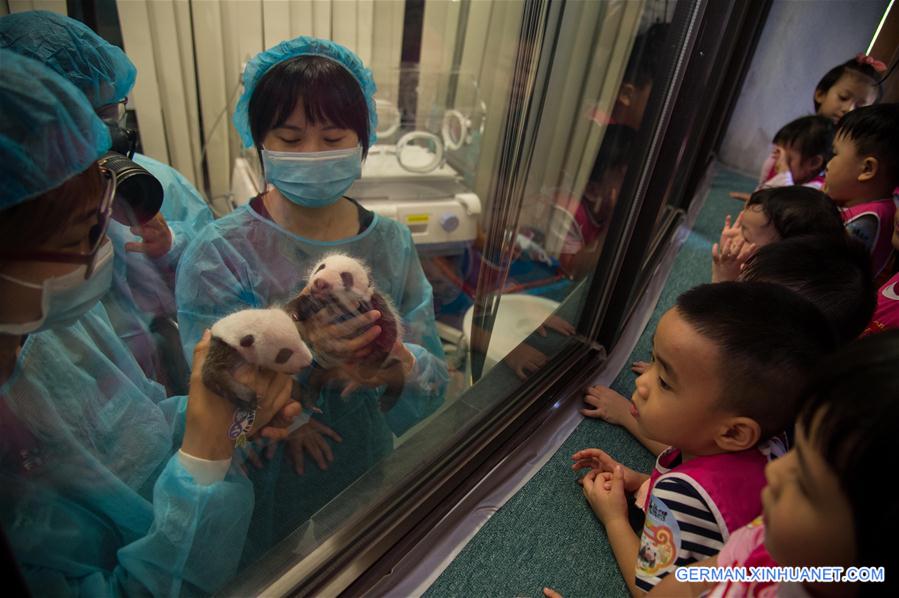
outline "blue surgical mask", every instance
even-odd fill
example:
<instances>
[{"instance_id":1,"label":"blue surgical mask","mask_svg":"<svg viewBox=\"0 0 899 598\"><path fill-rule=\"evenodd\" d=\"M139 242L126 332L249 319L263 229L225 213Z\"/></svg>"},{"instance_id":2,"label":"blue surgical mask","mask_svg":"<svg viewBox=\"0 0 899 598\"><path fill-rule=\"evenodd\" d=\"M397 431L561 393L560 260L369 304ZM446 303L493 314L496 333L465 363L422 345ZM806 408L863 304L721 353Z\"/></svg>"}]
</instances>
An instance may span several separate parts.
<instances>
[{"instance_id":1,"label":"blue surgical mask","mask_svg":"<svg viewBox=\"0 0 899 598\"><path fill-rule=\"evenodd\" d=\"M70 326L83 316L110 289L113 272L113 244L107 241L100 248L96 256L94 269L89 278L84 278L87 265L82 265L71 272L62 276L49 278L38 284L25 281L1 274L0 277L22 286L41 290L41 317L35 321L15 324L0 323L0 334L21 335Z\"/></svg>"},{"instance_id":2,"label":"blue surgical mask","mask_svg":"<svg viewBox=\"0 0 899 598\"><path fill-rule=\"evenodd\" d=\"M287 199L300 206L314 208L326 207L335 203L361 174L362 149L360 145L354 148L317 152L282 152L263 149L261 153L266 179Z\"/></svg>"}]
</instances>

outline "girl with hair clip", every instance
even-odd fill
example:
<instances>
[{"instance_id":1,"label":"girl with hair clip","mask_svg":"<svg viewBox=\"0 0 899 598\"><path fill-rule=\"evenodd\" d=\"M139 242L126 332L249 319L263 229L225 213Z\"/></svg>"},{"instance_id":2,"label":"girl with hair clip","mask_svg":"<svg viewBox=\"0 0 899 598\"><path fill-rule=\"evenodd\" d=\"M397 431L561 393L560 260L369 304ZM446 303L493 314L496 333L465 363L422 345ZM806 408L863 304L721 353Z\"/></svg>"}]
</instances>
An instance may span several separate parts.
<instances>
[{"instance_id":1,"label":"girl with hair clip","mask_svg":"<svg viewBox=\"0 0 899 598\"><path fill-rule=\"evenodd\" d=\"M230 462L235 443L229 434L235 412L232 404L207 390L197 376L192 379L188 396L167 397L162 386L146 377L127 346L117 334L100 299L109 290L113 276L112 245L106 234L116 190L116 176L97 162L110 146L110 134L79 89L38 62L0 49L3 76L0 83L0 366L0 523L30 591L36 595L194 595L214 592L234 574L244 542L254 501L252 486ZM281 373L238 371L238 376L261 397L252 434L284 438L286 424L299 410L288 404L292 380ZM193 353L194 371L199 373L208 349L209 337L204 336Z\"/></svg>"},{"instance_id":2,"label":"girl with hair clip","mask_svg":"<svg viewBox=\"0 0 899 598\"><path fill-rule=\"evenodd\" d=\"M886 70L886 65L877 59L860 53L855 57L830 69L817 84L813 96L815 115L829 120L835 125L844 115L859 107L867 106L879 101L883 93L880 81ZM791 159L789 147L793 140L788 137L780 140L782 129L774 138L771 152L764 162L760 171L757 190L764 187L768 181L780 173L791 172L795 181L796 175L789 163ZM731 197L744 201L749 198L749 193L731 192ZM784 129L802 120L788 124ZM807 181L797 181L803 185ZM825 156L825 163L829 156Z\"/></svg>"},{"instance_id":3,"label":"girl with hair clip","mask_svg":"<svg viewBox=\"0 0 899 598\"><path fill-rule=\"evenodd\" d=\"M344 194L361 174L361 164L376 136L375 85L370 70L347 48L328 40L302 36L267 49L249 61L243 75L244 91L234 114L234 123L245 146L257 148L268 187L244 206L206 227L185 253L178 274L176 296L184 354L190 354L205 328L235 310L287 304L309 281L311 268L336 251L367 264L374 287L393 303L405 333L392 344L392 355L401 363L404 382L396 404L382 412L379 403L386 379L364 378L348 366L345 380L328 383L316 397L303 396L303 403L322 410L293 434L285 447L268 447L269 464L249 474L272 492L268 508L257 504L257 516L265 521L253 526L263 536L269 528L274 538L257 538L263 548L304 520L393 450L394 438L435 411L442 402L449 377L435 323L431 286L424 276L409 228L368 210ZM312 333L305 339L317 360L324 354L353 360L365 355L381 336L381 313L374 309L336 319L316 314ZM308 379L303 378L301 394L309 391ZM289 504L279 498L286 494L292 498Z\"/></svg>"},{"instance_id":4,"label":"girl with hair clip","mask_svg":"<svg viewBox=\"0 0 899 598\"><path fill-rule=\"evenodd\" d=\"M823 76L816 86L813 97L815 114L829 119L835 124L846 114L857 108L870 105L880 100L883 93L880 81L886 70L886 65L873 57L859 53L856 57L832 68Z\"/></svg>"}]
</instances>

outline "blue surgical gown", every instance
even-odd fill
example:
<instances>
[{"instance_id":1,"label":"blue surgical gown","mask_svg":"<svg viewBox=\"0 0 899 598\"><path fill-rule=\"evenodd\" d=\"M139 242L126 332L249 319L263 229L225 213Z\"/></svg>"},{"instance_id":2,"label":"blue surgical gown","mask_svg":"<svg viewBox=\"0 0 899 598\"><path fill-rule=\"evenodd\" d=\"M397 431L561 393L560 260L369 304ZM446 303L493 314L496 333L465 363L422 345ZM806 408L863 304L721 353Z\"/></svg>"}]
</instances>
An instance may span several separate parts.
<instances>
[{"instance_id":1,"label":"blue surgical gown","mask_svg":"<svg viewBox=\"0 0 899 598\"><path fill-rule=\"evenodd\" d=\"M264 472L252 472L259 497L272 508L260 507L255 514L250 541L259 551L288 532L393 450L393 439L435 411L444 399L448 376L443 351L436 329L430 284L425 278L408 228L375 214L372 223L359 235L332 242L314 241L292 234L247 205L207 226L185 252L178 270L176 293L180 334L186 356L190 354L205 330L222 317L237 310L285 303L304 287L309 270L325 253L338 252L346 253L369 264L376 287L392 300L405 325L404 342L415 358L415 365L396 404L386 412L379 411L379 389L361 389L346 398L340 398L340 385L326 386L317 405L324 413L314 416L341 435L344 442L333 444L334 460L327 471L321 471L307 456L304 475L298 477L280 453Z\"/></svg>"},{"instance_id":2,"label":"blue surgical gown","mask_svg":"<svg viewBox=\"0 0 899 598\"><path fill-rule=\"evenodd\" d=\"M100 302L71 327L28 335L9 379L0 389L3 434L0 491L2 526L33 595L164 595L212 593L235 573L254 503L252 484L234 467L222 481L206 486L197 485L175 455L183 437L186 397L166 398L162 386L146 378L132 355L112 328L105 309Z\"/></svg>"},{"instance_id":3,"label":"blue surgical gown","mask_svg":"<svg viewBox=\"0 0 899 598\"><path fill-rule=\"evenodd\" d=\"M176 267L185 248L201 229L213 220L213 215L207 204L190 182L174 168L141 154L135 154L133 160L156 177L163 186L163 202L160 210L173 234L173 246L162 258L152 259L141 253L125 251L125 243L140 242L140 238L132 234L127 226L111 221L108 232L114 246L115 258L113 287L103 300L115 329L129 347L148 377L166 385L170 389L183 389L187 381L182 378L184 369L179 355L170 355L176 347L165 346L165 335L153 334L150 327L155 318L175 319L176 315L174 291Z\"/></svg>"}]
</instances>

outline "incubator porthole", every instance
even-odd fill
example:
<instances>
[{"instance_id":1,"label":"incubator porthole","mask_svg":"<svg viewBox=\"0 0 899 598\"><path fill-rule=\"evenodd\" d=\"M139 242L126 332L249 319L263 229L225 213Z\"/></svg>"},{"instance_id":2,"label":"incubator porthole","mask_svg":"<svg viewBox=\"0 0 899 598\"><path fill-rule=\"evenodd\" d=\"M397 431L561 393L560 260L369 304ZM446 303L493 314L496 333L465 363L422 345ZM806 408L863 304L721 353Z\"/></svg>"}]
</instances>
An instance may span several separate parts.
<instances>
[{"instance_id":1,"label":"incubator porthole","mask_svg":"<svg viewBox=\"0 0 899 598\"><path fill-rule=\"evenodd\" d=\"M396 154L399 164L409 172L420 173L429 173L440 167L444 161L444 150L443 143L440 138L432 133L424 131L413 131L402 136L396 146Z\"/></svg>"},{"instance_id":2,"label":"incubator porthole","mask_svg":"<svg viewBox=\"0 0 899 598\"><path fill-rule=\"evenodd\" d=\"M378 119L378 127L376 134L379 140L390 138L399 130L401 123L401 113L395 104L388 100L375 98L375 102Z\"/></svg>"},{"instance_id":3,"label":"incubator porthole","mask_svg":"<svg viewBox=\"0 0 899 598\"><path fill-rule=\"evenodd\" d=\"M459 111L454 109L450 109L445 112L442 124L442 133L443 139L446 149L451 150L457 150L461 148L464 143L470 142L469 134L470 120Z\"/></svg>"}]
</instances>

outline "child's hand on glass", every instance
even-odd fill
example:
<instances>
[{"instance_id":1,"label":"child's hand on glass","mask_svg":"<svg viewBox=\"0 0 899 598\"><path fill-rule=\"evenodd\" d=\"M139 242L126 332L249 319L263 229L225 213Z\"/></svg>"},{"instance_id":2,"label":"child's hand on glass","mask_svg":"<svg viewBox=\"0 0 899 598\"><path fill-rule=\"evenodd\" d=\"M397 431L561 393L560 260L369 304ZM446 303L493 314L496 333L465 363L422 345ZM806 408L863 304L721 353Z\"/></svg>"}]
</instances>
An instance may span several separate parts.
<instances>
[{"instance_id":1,"label":"child's hand on glass","mask_svg":"<svg viewBox=\"0 0 899 598\"><path fill-rule=\"evenodd\" d=\"M725 222L721 234L721 243L725 240L732 241L741 241L743 240L741 228L743 211L741 210L736 219L732 221L731 215L726 215Z\"/></svg>"},{"instance_id":2,"label":"child's hand on glass","mask_svg":"<svg viewBox=\"0 0 899 598\"><path fill-rule=\"evenodd\" d=\"M746 261L756 251L756 245L752 243L739 242L741 243L733 243L724 248L720 248L718 243L713 246L712 255L713 262L712 269L712 282L716 282L733 281L737 280Z\"/></svg>"},{"instance_id":3,"label":"child's hand on glass","mask_svg":"<svg viewBox=\"0 0 899 598\"><path fill-rule=\"evenodd\" d=\"M571 458L576 462L571 466L574 471L588 468L592 471L608 473L614 472L616 467L621 468L624 490L631 493L636 492L649 476L639 473L630 468L622 465L601 449L589 448L577 452ZM584 478L580 478L578 483L582 483Z\"/></svg>"},{"instance_id":4,"label":"child's hand on glass","mask_svg":"<svg viewBox=\"0 0 899 598\"><path fill-rule=\"evenodd\" d=\"M288 438L290 434L289 430L294 421L302 412L302 405L297 400L289 400L270 421L266 429L266 435L262 437L256 437L246 444L240 451L244 455L239 465L242 471L247 474L247 462L251 463L256 469L262 469L265 465L265 461L270 461L275 455L279 442Z\"/></svg>"},{"instance_id":5,"label":"child's hand on glass","mask_svg":"<svg viewBox=\"0 0 899 598\"><path fill-rule=\"evenodd\" d=\"M598 418L614 425L623 425L627 418L632 417L630 413L630 401L626 398L608 387L597 385L588 388L583 400L591 407L580 408L580 413L587 417Z\"/></svg>"}]
</instances>

